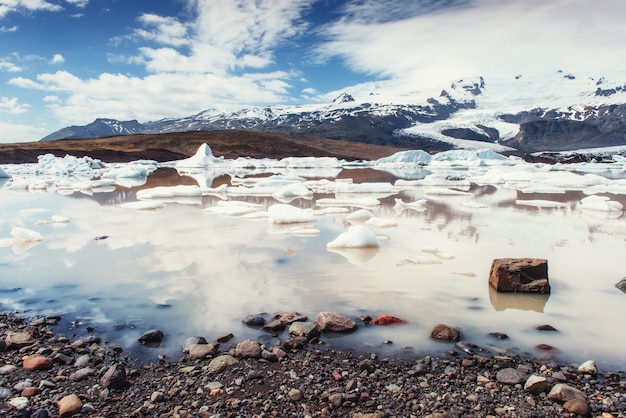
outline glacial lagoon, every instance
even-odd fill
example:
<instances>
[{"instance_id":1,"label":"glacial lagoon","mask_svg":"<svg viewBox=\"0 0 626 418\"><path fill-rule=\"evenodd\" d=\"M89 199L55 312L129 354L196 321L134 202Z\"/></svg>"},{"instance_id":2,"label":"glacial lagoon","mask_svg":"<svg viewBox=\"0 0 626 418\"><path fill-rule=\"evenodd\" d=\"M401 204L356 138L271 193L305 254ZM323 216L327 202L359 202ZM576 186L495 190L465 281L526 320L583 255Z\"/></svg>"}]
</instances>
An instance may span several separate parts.
<instances>
[{"instance_id":1,"label":"glacial lagoon","mask_svg":"<svg viewBox=\"0 0 626 418\"><path fill-rule=\"evenodd\" d=\"M348 163L332 159L220 160L205 149L189 164L144 161L110 165L89 159L43 157L38 164L1 166L8 178L0 178L0 309L28 316L62 314L57 332L74 339L91 331L141 359L150 360L161 354L175 359L185 338L199 334L210 340L231 332L236 342L251 337L271 346L288 334L273 335L244 325L241 319L251 314L297 311L313 320L319 311L335 311L352 318L386 313L403 318L408 323L389 326L361 326L349 336L321 336L325 345L353 351L417 356L442 353L456 346L434 342L428 337L433 326L442 323L460 328L464 344L474 344L494 354L506 352L578 363L593 358L600 368L626 369L626 333L620 323L626 313L626 295L615 286L626 274L624 259L626 245L626 159L617 155L612 163L559 165L531 164L489 152L465 151L424 161L422 154L407 154L379 162ZM487 285L491 260L506 257L547 258L552 291L550 295L518 295L497 293ZM142 332L156 327L167 335L159 348L142 347L136 340ZM351 247L328 245L349 231L366 231L376 245L363 245L363 236L355 235ZM551 324L558 332L537 331L537 325ZM488 334L505 333L510 338L502 340ZM553 347L549 352L536 347L541 344Z\"/></svg>"}]
</instances>

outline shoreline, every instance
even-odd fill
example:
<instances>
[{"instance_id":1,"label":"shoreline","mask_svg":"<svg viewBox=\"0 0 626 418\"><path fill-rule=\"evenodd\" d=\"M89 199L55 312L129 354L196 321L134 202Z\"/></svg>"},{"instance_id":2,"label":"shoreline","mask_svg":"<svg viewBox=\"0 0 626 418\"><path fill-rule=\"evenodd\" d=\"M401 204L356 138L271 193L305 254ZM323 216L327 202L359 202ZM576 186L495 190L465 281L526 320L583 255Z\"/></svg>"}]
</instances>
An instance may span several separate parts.
<instances>
[{"instance_id":1,"label":"shoreline","mask_svg":"<svg viewBox=\"0 0 626 418\"><path fill-rule=\"evenodd\" d=\"M266 348L254 339L232 343L230 348L219 348L212 344L190 339L184 345L189 352L176 361L159 360L148 363L136 363L119 347L109 345L94 334L80 335L70 338L56 334L52 328L60 320L58 316L26 318L10 313L0 313L0 412L9 417L83 416L87 417L142 416L173 417L352 417L369 418L398 416L433 417L527 417L564 416L623 417L626 409L626 372L596 371L589 363L582 369L547 359L543 360L507 354L488 356L477 351L409 359L366 353L357 354L307 343L306 337L295 337Z\"/></svg>"}]
</instances>

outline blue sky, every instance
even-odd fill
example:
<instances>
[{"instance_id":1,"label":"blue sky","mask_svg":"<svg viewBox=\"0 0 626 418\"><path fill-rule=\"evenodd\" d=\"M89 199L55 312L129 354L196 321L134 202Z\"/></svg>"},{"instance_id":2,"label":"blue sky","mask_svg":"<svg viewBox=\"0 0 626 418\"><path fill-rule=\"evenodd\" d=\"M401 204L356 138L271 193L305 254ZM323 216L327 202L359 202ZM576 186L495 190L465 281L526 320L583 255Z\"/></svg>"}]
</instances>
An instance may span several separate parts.
<instances>
[{"instance_id":1,"label":"blue sky","mask_svg":"<svg viewBox=\"0 0 626 418\"><path fill-rule=\"evenodd\" d=\"M452 80L468 76L501 76L558 71L583 71L598 76L626 69L626 1L613 0L344 0L0 0L0 142L34 141L65 126L86 124L98 117L145 121L192 115L208 108L235 110L247 106L328 102L342 91L360 92L384 89L398 94L444 88Z\"/></svg>"}]
</instances>

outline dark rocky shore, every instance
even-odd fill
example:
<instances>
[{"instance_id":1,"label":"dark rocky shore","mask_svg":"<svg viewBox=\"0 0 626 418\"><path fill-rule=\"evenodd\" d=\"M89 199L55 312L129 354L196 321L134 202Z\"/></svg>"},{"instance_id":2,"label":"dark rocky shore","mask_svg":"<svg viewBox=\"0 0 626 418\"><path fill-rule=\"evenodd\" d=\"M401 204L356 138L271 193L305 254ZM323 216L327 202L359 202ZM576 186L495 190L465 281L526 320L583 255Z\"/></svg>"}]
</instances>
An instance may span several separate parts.
<instances>
[{"instance_id":1,"label":"dark rocky shore","mask_svg":"<svg viewBox=\"0 0 626 418\"><path fill-rule=\"evenodd\" d=\"M186 352L178 361L161 360L146 364L136 363L119 347L109 345L94 334L70 338L55 334L52 327L59 321L59 317L24 318L5 313L0 315L0 417L50 417L55 416L110 417L370 417L624 417L626 409L626 376L624 372L596 370L594 362L577 365L563 365L548 359L530 359L504 353L495 354L471 345L450 343L450 352L438 358L426 357L417 359L383 358L371 353L359 355L334 350L317 344L311 326L299 325L299 331L290 329L291 339L279 342L275 347L265 347L256 341L229 341L225 344L211 343L199 337L192 337L180 348ZM144 337L146 345L162 336L157 332Z\"/></svg>"}]
</instances>

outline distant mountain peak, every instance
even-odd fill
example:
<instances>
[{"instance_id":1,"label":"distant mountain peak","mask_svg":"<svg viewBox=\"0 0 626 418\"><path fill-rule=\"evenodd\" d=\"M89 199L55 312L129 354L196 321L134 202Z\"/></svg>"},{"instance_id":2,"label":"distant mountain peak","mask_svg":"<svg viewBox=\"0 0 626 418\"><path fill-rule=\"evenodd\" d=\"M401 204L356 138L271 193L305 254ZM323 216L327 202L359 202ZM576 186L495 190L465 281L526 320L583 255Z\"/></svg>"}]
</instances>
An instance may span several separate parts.
<instances>
[{"instance_id":1,"label":"distant mountain peak","mask_svg":"<svg viewBox=\"0 0 626 418\"><path fill-rule=\"evenodd\" d=\"M332 103L335 104L345 103L349 102L353 102L355 101L354 97L349 94L345 92L344 92L338 96L338 97L334 99Z\"/></svg>"}]
</instances>

